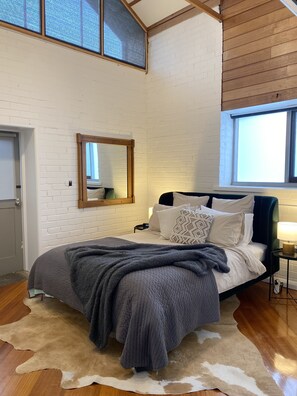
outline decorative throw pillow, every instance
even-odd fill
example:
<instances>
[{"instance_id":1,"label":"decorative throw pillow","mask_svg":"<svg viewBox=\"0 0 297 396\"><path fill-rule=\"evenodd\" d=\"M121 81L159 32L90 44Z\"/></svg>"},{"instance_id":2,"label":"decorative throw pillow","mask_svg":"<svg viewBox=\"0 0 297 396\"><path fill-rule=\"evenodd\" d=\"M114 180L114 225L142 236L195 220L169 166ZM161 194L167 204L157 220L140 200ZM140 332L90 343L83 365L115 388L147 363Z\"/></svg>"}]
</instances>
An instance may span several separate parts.
<instances>
[{"instance_id":1,"label":"decorative throw pillow","mask_svg":"<svg viewBox=\"0 0 297 396\"><path fill-rule=\"evenodd\" d=\"M177 218L170 237L170 241L183 244L198 244L205 243L209 233L212 223L214 219L214 216L199 212L188 209L182 209L178 217Z\"/></svg>"},{"instance_id":2,"label":"decorative throw pillow","mask_svg":"<svg viewBox=\"0 0 297 396\"><path fill-rule=\"evenodd\" d=\"M254 205L254 197L253 195L249 195L239 199L223 199L213 198L212 203L212 209L218 210L223 212L234 213L242 212L245 213L253 213Z\"/></svg>"},{"instance_id":3,"label":"decorative throw pillow","mask_svg":"<svg viewBox=\"0 0 297 396\"><path fill-rule=\"evenodd\" d=\"M199 196L201 197L195 196L190 196L183 194L175 192L173 192L173 206L179 206L183 204L189 204L192 206L194 206L200 208L201 204L202 205L206 206L208 202L209 198L209 196Z\"/></svg>"},{"instance_id":4,"label":"decorative throw pillow","mask_svg":"<svg viewBox=\"0 0 297 396\"><path fill-rule=\"evenodd\" d=\"M93 189L87 188L87 195L88 199L104 199L105 195L105 189L104 187L100 187L100 188Z\"/></svg>"},{"instance_id":5,"label":"decorative throw pillow","mask_svg":"<svg viewBox=\"0 0 297 396\"><path fill-rule=\"evenodd\" d=\"M161 211L157 211L158 217L159 217L160 229L161 236L166 239L169 239L176 221L176 219L179 215L181 210L184 208L188 207L190 205L185 204L177 207L170 207L170 209L163 210Z\"/></svg>"},{"instance_id":6,"label":"decorative throw pillow","mask_svg":"<svg viewBox=\"0 0 297 396\"><path fill-rule=\"evenodd\" d=\"M227 246L236 246L243 237L243 227L244 213L230 213L220 212L207 207L201 206L201 212L214 216L214 220L211 227L209 234L207 238L207 242L213 243L218 245Z\"/></svg>"},{"instance_id":7,"label":"decorative throw pillow","mask_svg":"<svg viewBox=\"0 0 297 396\"><path fill-rule=\"evenodd\" d=\"M160 226L158 214L157 212L160 211L172 208L172 206L170 206L159 204L155 204L153 208L153 211L151 216L149 220L149 229L152 231L156 231L160 232Z\"/></svg>"}]
</instances>

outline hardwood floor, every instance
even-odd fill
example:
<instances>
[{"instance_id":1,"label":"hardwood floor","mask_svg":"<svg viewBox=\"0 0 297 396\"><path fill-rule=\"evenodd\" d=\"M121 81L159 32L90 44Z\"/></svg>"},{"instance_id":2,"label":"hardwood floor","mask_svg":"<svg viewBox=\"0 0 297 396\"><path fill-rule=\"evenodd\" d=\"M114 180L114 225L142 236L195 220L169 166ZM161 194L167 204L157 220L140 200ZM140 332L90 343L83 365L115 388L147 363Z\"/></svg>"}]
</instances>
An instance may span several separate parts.
<instances>
[{"instance_id":1,"label":"hardwood floor","mask_svg":"<svg viewBox=\"0 0 297 396\"><path fill-rule=\"evenodd\" d=\"M238 295L241 302L234 316L237 321L240 331L244 334L255 344L262 354L265 365L286 396L297 396L297 302L274 299L268 302L268 284L261 283L252 287ZM79 389L71 390L62 390L59 385L61 375L58 370L45 370L24 375L15 374L15 368L34 354L29 351L17 351L7 343L0 341L0 396L106 396L122 396L135 395L135 393L127 392L104 386L94 385ZM29 309L21 303L26 295L26 280L12 285L0 287L0 325L16 321L25 315L29 313ZM191 396L218 396L224 394L218 391L191 392ZM294 293L297 299L297 292Z\"/></svg>"}]
</instances>

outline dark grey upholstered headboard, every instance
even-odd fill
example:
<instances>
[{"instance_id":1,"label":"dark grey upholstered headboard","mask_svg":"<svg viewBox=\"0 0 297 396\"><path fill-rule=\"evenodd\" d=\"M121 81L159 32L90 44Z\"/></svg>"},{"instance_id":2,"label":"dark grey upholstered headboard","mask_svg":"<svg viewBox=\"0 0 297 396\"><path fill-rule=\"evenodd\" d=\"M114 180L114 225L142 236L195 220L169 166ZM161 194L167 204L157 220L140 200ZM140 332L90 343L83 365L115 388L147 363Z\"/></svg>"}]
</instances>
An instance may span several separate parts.
<instances>
[{"instance_id":1,"label":"dark grey upholstered headboard","mask_svg":"<svg viewBox=\"0 0 297 396\"><path fill-rule=\"evenodd\" d=\"M256 280L263 279L279 270L279 260L270 254L272 250L278 248L277 229L277 223L279 218L278 205L278 200L276 197L268 196L254 196L255 200L253 230L253 241L262 243L267 246L265 258L263 262L267 269L267 271ZM207 206L211 207L213 197L227 199L239 199L244 197L246 195L224 194L191 192L190 192L179 192L183 194L194 196L203 196L207 195L210 197ZM173 205L173 192L162 193L159 199L159 203L165 205ZM230 293L223 293L223 298L240 290L242 288L236 288L236 290ZM250 284L255 283L253 280L247 283Z\"/></svg>"}]
</instances>

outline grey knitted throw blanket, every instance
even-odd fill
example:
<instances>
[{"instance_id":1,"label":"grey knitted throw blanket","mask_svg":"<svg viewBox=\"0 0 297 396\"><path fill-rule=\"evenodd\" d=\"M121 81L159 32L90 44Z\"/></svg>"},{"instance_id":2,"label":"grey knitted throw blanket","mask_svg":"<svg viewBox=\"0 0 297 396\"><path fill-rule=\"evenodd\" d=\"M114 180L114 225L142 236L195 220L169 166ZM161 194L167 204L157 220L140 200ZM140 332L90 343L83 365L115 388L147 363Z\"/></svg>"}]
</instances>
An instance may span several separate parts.
<instances>
[{"instance_id":1,"label":"grey knitted throw blanket","mask_svg":"<svg viewBox=\"0 0 297 396\"><path fill-rule=\"evenodd\" d=\"M173 266L189 270L199 277L207 276L212 269L226 273L230 271L224 249L208 244L170 246L132 243L132 244L115 247L95 245L70 248L65 251L65 255L70 267L70 274L72 286L82 303L85 314L90 323L90 339L100 348L107 346L108 338L113 328L113 305L115 293L119 283L126 275L132 272L167 266Z\"/></svg>"}]
</instances>

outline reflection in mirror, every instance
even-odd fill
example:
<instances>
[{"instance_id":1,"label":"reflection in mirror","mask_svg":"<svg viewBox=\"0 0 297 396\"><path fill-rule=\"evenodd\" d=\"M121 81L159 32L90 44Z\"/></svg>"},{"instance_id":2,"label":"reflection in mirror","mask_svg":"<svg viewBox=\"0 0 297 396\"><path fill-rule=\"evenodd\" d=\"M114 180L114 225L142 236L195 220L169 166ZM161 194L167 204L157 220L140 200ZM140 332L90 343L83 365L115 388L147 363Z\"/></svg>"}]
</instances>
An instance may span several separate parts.
<instances>
[{"instance_id":1,"label":"reflection in mirror","mask_svg":"<svg viewBox=\"0 0 297 396\"><path fill-rule=\"evenodd\" d=\"M88 142L86 145L86 166L87 188L87 192L88 200L93 199L105 199L107 194L108 199L125 198L127 197L127 151L125 146L121 146Z\"/></svg>"},{"instance_id":2,"label":"reflection in mirror","mask_svg":"<svg viewBox=\"0 0 297 396\"><path fill-rule=\"evenodd\" d=\"M77 134L78 150L79 180L79 207L87 207L128 203L134 202L133 187L133 168L134 140L108 138Z\"/></svg>"}]
</instances>

